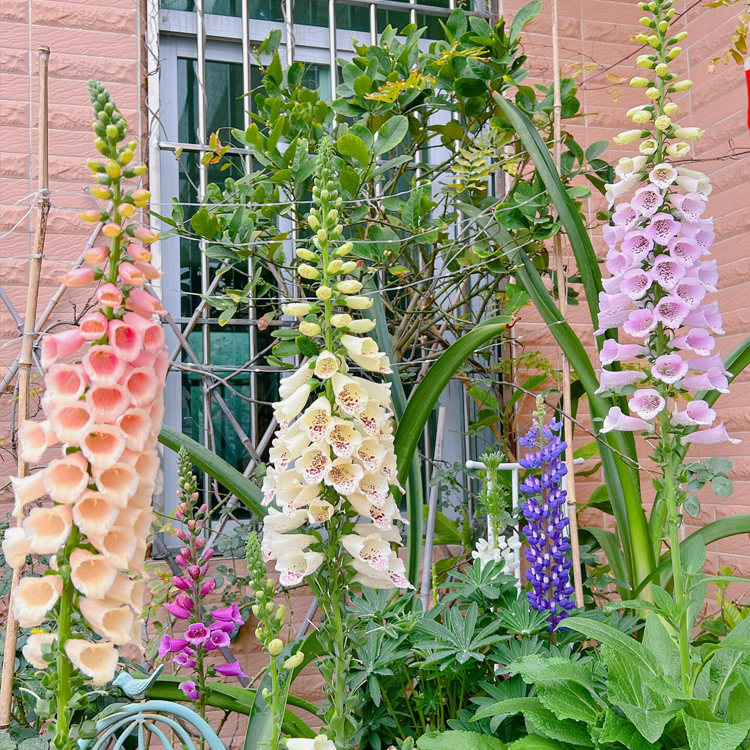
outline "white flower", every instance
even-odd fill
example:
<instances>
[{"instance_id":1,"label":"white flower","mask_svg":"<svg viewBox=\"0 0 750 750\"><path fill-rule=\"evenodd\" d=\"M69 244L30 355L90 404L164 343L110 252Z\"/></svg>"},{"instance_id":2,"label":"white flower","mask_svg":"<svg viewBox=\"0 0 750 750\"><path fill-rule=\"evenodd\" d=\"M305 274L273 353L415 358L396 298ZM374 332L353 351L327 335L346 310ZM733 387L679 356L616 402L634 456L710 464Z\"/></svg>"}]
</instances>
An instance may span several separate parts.
<instances>
[{"instance_id":1,"label":"white flower","mask_svg":"<svg viewBox=\"0 0 750 750\"><path fill-rule=\"evenodd\" d=\"M300 427L307 435L312 442L318 443L324 440L328 430L333 423L333 419L331 415L331 405L329 400L325 397L321 395L311 406L307 408L299 421Z\"/></svg>"},{"instance_id":2,"label":"white flower","mask_svg":"<svg viewBox=\"0 0 750 750\"><path fill-rule=\"evenodd\" d=\"M282 305L282 311L287 315L294 317L303 317L310 313L312 309L312 305L310 303L302 302L294 302Z\"/></svg>"},{"instance_id":3,"label":"white flower","mask_svg":"<svg viewBox=\"0 0 750 750\"><path fill-rule=\"evenodd\" d=\"M309 397L311 391L311 387L307 382L300 386L287 398L279 402L275 402L273 405L275 417L279 423L281 432L285 431L290 423L302 410L305 406Z\"/></svg>"},{"instance_id":4,"label":"white flower","mask_svg":"<svg viewBox=\"0 0 750 750\"><path fill-rule=\"evenodd\" d=\"M263 557L265 561L276 560L280 556L289 552L302 551L306 550L308 546L316 541L315 537L311 535L299 534L292 534L280 532L273 529L264 530L264 535L261 546Z\"/></svg>"},{"instance_id":5,"label":"white flower","mask_svg":"<svg viewBox=\"0 0 750 750\"><path fill-rule=\"evenodd\" d=\"M344 375L340 373L336 373L332 378L332 382L337 406L346 414L350 416L358 416L364 411L367 405L368 397L367 391L356 382L354 378Z\"/></svg>"},{"instance_id":6,"label":"white flower","mask_svg":"<svg viewBox=\"0 0 750 750\"><path fill-rule=\"evenodd\" d=\"M296 529L304 524L306 517L305 509L301 509L291 516L271 507L268 513L263 519L264 533L264 541L268 532L276 532L282 534Z\"/></svg>"},{"instance_id":7,"label":"white flower","mask_svg":"<svg viewBox=\"0 0 750 750\"><path fill-rule=\"evenodd\" d=\"M303 451L310 445L310 439L307 433L299 428L297 422L287 432L283 438L276 438L273 442L269 454L270 462L276 467L277 471L282 471L286 469L290 463L300 456Z\"/></svg>"},{"instance_id":8,"label":"white flower","mask_svg":"<svg viewBox=\"0 0 750 750\"><path fill-rule=\"evenodd\" d=\"M50 665L43 657L41 648L45 645L54 643L57 637L57 633L34 633L29 636L22 650L24 656L31 665L37 669L48 669Z\"/></svg>"},{"instance_id":9,"label":"white flower","mask_svg":"<svg viewBox=\"0 0 750 750\"><path fill-rule=\"evenodd\" d=\"M331 465L331 460L328 454L313 444L305 450L295 464L295 466L301 473L304 481L308 484L313 485L317 485L323 480Z\"/></svg>"},{"instance_id":10,"label":"white flower","mask_svg":"<svg viewBox=\"0 0 750 750\"><path fill-rule=\"evenodd\" d=\"M95 633L117 645L127 645L131 640L131 633L135 619L133 611L129 606L114 606L101 600L85 597L79 600L80 611Z\"/></svg>"},{"instance_id":11,"label":"white flower","mask_svg":"<svg viewBox=\"0 0 750 750\"><path fill-rule=\"evenodd\" d=\"M26 628L40 625L57 602L63 589L63 579L57 575L47 575L43 577L26 577L21 579L12 594L12 611L20 626Z\"/></svg>"},{"instance_id":12,"label":"white flower","mask_svg":"<svg viewBox=\"0 0 750 750\"><path fill-rule=\"evenodd\" d=\"M286 377L281 379L279 386L279 394L282 399L286 399L294 393L301 386L312 377L312 372L309 363L305 363L296 371L292 374Z\"/></svg>"},{"instance_id":13,"label":"white flower","mask_svg":"<svg viewBox=\"0 0 750 750\"><path fill-rule=\"evenodd\" d=\"M624 157L620 158L615 168L615 173L622 179L626 179L635 174L637 175L642 170L646 163L646 157L641 155L630 158L631 157Z\"/></svg>"},{"instance_id":14,"label":"white flower","mask_svg":"<svg viewBox=\"0 0 750 750\"><path fill-rule=\"evenodd\" d=\"M306 576L314 572L324 562L324 555L318 552L306 552L294 551L282 554L277 560L275 567L276 571L280 573L279 583L284 586L291 586L299 584Z\"/></svg>"},{"instance_id":15,"label":"white flower","mask_svg":"<svg viewBox=\"0 0 750 750\"><path fill-rule=\"evenodd\" d=\"M388 570L389 558L392 553L390 544L382 539L381 535L377 532L364 537L354 534L343 535L341 541L345 549L352 557L366 564L375 571L382 572Z\"/></svg>"},{"instance_id":16,"label":"white flower","mask_svg":"<svg viewBox=\"0 0 750 750\"><path fill-rule=\"evenodd\" d=\"M361 310L368 309L375 303L371 297L363 296L347 296L344 300L344 304L351 309Z\"/></svg>"},{"instance_id":17,"label":"white flower","mask_svg":"<svg viewBox=\"0 0 750 750\"><path fill-rule=\"evenodd\" d=\"M336 418L333 419L326 432L326 441L332 447L334 454L338 457L350 457L359 447L363 441L363 436L355 430L351 422Z\"/></svg>"},{"instance_id":18,"label":"white flower","mask_svg":"<svg viewBox=\"0 0 750 750\"><path fill-rule=\"evenodd\" d=\"M389 530L393 528L393 522L397 520L403 520L392 496L390 494L382 507L378 507L372 504L364 494L355 492L346 498L358 514L367 519L370 519L377 528L383 530Z\"/></svg>"},{"instance_id":19,"label":"white flower","mask_svg":"<svg viewBox=\"0 0 750 750\"><path fill-rule=\"evenodd\" d=\"M371 503L379 507L383 506L389 493L389 482L383 475L368 473L364 475L359 484L359 491L363 493Z\"/></svg>"},{"instance_id":20,"label":"white flower","mask_svg":"<svg viewBox=\"0 0 750 750\"><path fill-rule=\"evenodd\" d=\"M368 333L376 327L376 323L374 320L362 319L354 320L347 325L351 333L361 334Z\"/></svg>"},{"instance_id":21,"label":"white flower","mask_svg":"<svg viewBox=\"0 0 750 750\"><path fill-rule=\"evenodd\" d=\"M363 466L368 472L373 473L379 471L384 461L386 454L386 450L383 444L373 437L369 437L363 440L356 452L355 457L362 462Z\"/></svg>"},{"instance_id":22,"label":"white flower","mask_svg":"<svg viewBox=\"0 0 750 750\"><path fill-rule=\"evenodd\" d=\"M73 521L73 512L69 506L56 506L52 508L34 508L23 522L23 530L26 534L31 552L36 554L47 555L56 553L63 545L69 536Z\"/></svg>"},{"instance_id":23,"label":"white flower","mask_svg":"<svg viewBox=\"0 0 750 750\"><path fill-rule=\"evenodd\" d=\"M318 523L325 523L331 519L336 510L335 506L323 499L318 498L310 503L308 509L308 521L313 524Z\"/></svg>"},{"instance_id":24,"label":"white flower","mask_svg":"<svg viewBox=\"0 0 750 750\"><path fill-rule=\"evenodd\" d=\"M352 567L358 572L354 579L362 585L377 589L386 589L395 588L408 589L413 588L406 577L404 562L397 556L395 552L391 552L388 558L386 570L381 571L373 569L369 564L357 558L352 559Z\"/></svg>"},{"instance_id":25,"label":"white flower","mask_svg":"<svg viewBox=\"0 0 750 750\"><path fill-rule=\"evenodd\" d=\"M337 493L344 496L349 495L357 491L364 474L362 467L353 463L350 458L337 458L330 465L325 475L325 483L329 486L333 486Z\"/></svg>"},{"instance_id":26,"label":"white flower","mask_svg":"<svg viewBox=\"0 0 750 750\"><path fill-rule=\"evenodd\" d=\"M364 369L372 372L387 373L392 372L388 358L384 353L379 352L377 343L370 337L360 338L346 334L341 338L341 342L345 347L350 358L358 365Z\"/></svg>"},{"instance_id":27,"label":"white flower","mask_svg":"<svg viewBox=\"0 0 750 750\"><path fill-rule=\"evenodd\" d=\"M74 667L78 669L86 676L90 678L95 685L105 685L113 679L118 659L118 653L113 643L102 641L94 644L81 639L71 639L66 642L65 651Z\"/></svg>"},{"instance_id":28,"label":"white flower","mask_svg":"<svg viewBox=\"0 0 750 750\"><path fill-rule=\"evenodd\" d=\"M338 358L329 351L324 350L318 355L314 370L315 376L322 380L329 380L339 369L339 365Z\"/></svg>"},{"instance_id":29,"label":"white flower","mask_svg":"<svg viewBox=\"0 0 750 750\"><path fill-rule=\"evenodd\" d=\"M13 569L24 563L28 554L31 552L28 539L23 529L19 527L9 527L5 532L2 547L3 554L7 565Z\"/></svg>"},{"instance_id":30,"label":"white flower","mask_svg":"<svg viewBox=\"0 0 750 750\"><path fill-rule=\"evenodd\" d=\"M678 172L672 165L666 162L655 165L649 174L649 181L654 184L662 190L665 190L677 180Z\"/></svg>"},{"instance_id":31,"label":"white flower","mask_svg":"<svg viewBox=\"0 0 750 750\"><path fill-rule=\"evenodd\" d=\"M286 744L287 750L336 750L335 743L327 738L326 734L321 734L312 739L302 739L290 738L286 740Z\"/></svg>"}]
</instances>

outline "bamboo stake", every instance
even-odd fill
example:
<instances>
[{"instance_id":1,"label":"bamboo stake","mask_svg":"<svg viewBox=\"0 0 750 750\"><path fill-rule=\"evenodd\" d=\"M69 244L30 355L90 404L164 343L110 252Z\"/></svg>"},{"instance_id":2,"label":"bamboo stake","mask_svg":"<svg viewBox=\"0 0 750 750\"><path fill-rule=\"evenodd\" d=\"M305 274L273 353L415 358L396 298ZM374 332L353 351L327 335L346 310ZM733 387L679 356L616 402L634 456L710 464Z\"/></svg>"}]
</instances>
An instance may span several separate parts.
<instances>
[{"instance_id":1,"label":"bamboo stake","mask_svg":"<svg viewBox=\"0 0 750 750\"><path fill-rule=\"evenodd\" d=\"M575 596L577 608L583 607L583 587L581 571L574 470L573 425L571 410L571 379L569 362L563 352L562 357L562 386L565 411L569 416L562 415L566 444L565 459L568 472L567 477L567 500L569 508L569 523ZM561 134L561 114L562 108L560 74L558 0L552 0L553 95L553 115L554 161L557 170L560 174L562 149ZM554 237L553 242L557 282L558 303L562 317L566 319L567 307L567 288L562 243L562 235L558 232Z\"/></svg>"},{"instance_id":2,"label":"bamboo stake","mask_svg":"<svg viewBox=\"0 0 750 750\"><path fill-rule=\"evenodd\" d=\"M44 45L39 47L39 97L38 134L39 142L37 211L36 215L24 325L21 350L18 361L18 425L28 418L30 382L36 326L36 316L45 238L50 207L48 161L48 68L50 49ZM18 628L18 624L9 606L7 614L2 676L0 683L0 731L7 730L11 723L12 693ZM20 564L13 572L11 593L22 577L24 565ZM23 477L29 474L28 464L18 458L18 476Z\"/></svg>"}]
</instances>

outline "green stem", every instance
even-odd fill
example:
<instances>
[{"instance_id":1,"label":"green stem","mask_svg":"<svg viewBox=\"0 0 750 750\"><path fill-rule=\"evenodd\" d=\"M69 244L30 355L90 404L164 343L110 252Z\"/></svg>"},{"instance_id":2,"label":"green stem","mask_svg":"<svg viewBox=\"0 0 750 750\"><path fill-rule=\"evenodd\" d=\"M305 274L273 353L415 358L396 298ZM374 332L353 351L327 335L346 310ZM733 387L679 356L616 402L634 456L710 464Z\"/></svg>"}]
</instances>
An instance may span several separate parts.
<instances>
[{"instance_id":1,"label":"green stem","mask_svg":"<svg viewBox=\"0 0 750 750\"><path fill-rule=\"evenodd\" d=\"M60 598L60 604L57 627L58 633L58 645L56 662L57 670L56 705L57 715L55 725L55 747L62 749L70 740L70 719L72 714L67 707L71 697L71 682L72 674L71 663L65 651L65 644L71 637L71 622L75 593L75 589L69 575L66 578ZM80 539L80 534L77 528L73 526L64 551L66 561L74 549L78 546Z\"/></svg>"}]
</instances>

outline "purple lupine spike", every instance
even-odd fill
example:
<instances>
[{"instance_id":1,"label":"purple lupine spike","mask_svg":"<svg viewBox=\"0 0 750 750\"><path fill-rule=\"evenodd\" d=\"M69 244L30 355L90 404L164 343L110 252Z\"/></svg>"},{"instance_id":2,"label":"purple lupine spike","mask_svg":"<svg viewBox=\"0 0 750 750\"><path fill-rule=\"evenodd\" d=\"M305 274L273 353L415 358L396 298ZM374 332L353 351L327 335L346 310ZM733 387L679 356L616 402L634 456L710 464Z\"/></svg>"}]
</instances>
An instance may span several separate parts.
<instances>
[{"instance_id":1,"label":"purple lupine spike","mask_svg":"<svg viewBox=\"0 0 750 750\"><path fill-rule=\"evenodd\" d=\"M526 572L526 579L532 586L527 595L530 606L542 612L548 613L548 630L553 631L575 606L575 602L570 598L574 591L570 583L570 570L572 563L567 557L571 546L564 532L569 522L565 513L566 493L561 487L562 478L567 474L567 467L561 459L567 445L557 434L562 426L561 422L552 421L543 426L536 424L519 440L520 444L530 450L519 463L528 470L540 470L540 477L534 474L526 475L519 489L528 497L521 507L527 523L522 530L527 538L527 545L524 551L529 567Z\"/></svg>"}]
</instances>

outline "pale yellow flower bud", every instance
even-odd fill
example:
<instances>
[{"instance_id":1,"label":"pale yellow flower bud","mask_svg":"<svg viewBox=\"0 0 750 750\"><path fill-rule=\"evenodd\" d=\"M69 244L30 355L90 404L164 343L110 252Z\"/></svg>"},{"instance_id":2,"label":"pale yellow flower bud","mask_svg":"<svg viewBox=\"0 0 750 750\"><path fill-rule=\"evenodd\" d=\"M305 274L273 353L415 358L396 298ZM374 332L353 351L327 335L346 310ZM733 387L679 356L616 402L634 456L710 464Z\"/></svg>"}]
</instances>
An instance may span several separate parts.
<instances>
[{"instance_id":1,"label":"pale yellow flower bud","mask_svg":"<svg viewBox=\"0 0 750 750\"><path fill-rule=\"evenodd\" d=\"M92 185L90 188L91 193L97 198L101 200L106 200L111 199L112 195L111 191L107 188L102 186L96 185Z\"/></svg>"},{"instance_id":2,"label":"pale yellow flower bud","mask_svg":"<svg viewBox=\"0 0 750 750\"><path fill-rule=\"evenodd\" d=\"M302 260L311 261L317 258L315 253L310 250L306 248L296 248L296 256Z\"/></svg>"},{"instance_id":3,"label":"pale yellow flower bud","mask_svg":"<svg viewBox=\"0 0 750 750\"><path fill-rule=\"evenodd\" d=\"M662 115L655 120L655 126L658 130L663 131L668 130L671 125L671 120L667 115Z\"/></svg>"},{"instance_id":4,"label":"pale yellow flower bud","mask_svg":"<svg viewBox=\"0 0 750 750\"><path fill-rule=\"evenodd\" d=\"M353 319L352 316L346 313L340 313L332 316L330 321L332 326L336 328L348 327L352 323Z\"/></svg>"},{"instance_id":5,"label":"pale yellow flower bud","mask_svg":"<svg viewBox=\"0 0 750 750\"><path fill-rule=\"evenodd\" d=\"M704 131L696 127L689 127L685 128L676 128L673 135L677 138L683 139L687 141L696 140L700 138L704 133Z\"/></svg>"},{"instance_id":6,"label":"pale yellow flower bud","mask_svg":"<svg viewBox=\"0 0 750 750\"><path fill-rule=\"evenodd\" d=\"M352 309L360 310L369 309L373 304L373 300L371 297L363 296L347 296L344 301L345 305Z\"/></svg>"},{"instance_id":7,"label":"pale yellow flower bud","mask_svg":"<svg viewBox=\"0 0 750 750\"><path fill-rule=\"evenodd\" d=\"M330 287L322 285L316 290L316 297L320 300L324 301L330 299L332 295L332 291Z\"/></svg>"},{"instance_id":8,"label":"pale yellow flower bud","mask_svg":"<svg viewBox=\"0 0 750 750\"><path fill-rule=\"evenodd\" d=\"M307 221L309 226L313 231L317 231L320 227L320 223L316 216L315 218L312 214L307 217Z\"/></svg>"},{"instance_id":9,"label":"pale yellow flower bud","mask_svg":"<svg viewBox=\"0 0 750 750\"><path fill-rule=\"evenodd\" d=\"M635 40L642 44L646 44L648 41L648 37L646 34L640 33L635 36Z\"/></svg>"},{"instance_id":10,"label":"pale yellow flower bud","mask_svg":"<svg viewBox=\"0 0 750 750\"><path fill-rule=\"evenodd\" d=\"M655 71L659 77L663 78L669 73L669 69L667 63L661 63L656 66Z\"/></svg>"},{"instance_id":11,"label":"pale yellow flower bud","mask_svg":"<svg viewBox=\"0 0 750 750\"><path fill-rule=\"evenodd\" d=\"M634 114L631 118L635 124L644 124L650 121L652 117L651 112L644 110L640 110Z\"/></svg>"},{"instance_id":12,"label":"pale yellow flower bud","mask_svg":"<svg viewBox=\"0 0 750 750\"><path fill-rule=\"evenodd\" d=\"M665 104L663 108L664 113L669 116L672 116L677 113L679 108L677 104L678 103L670 102Z\"/></svg>"},{"instance_id":13,"label":"pale yellow flower bud","mask_svg":"<svg viewBox=\"0 0 750 750\"><path fill-rule=\"evenodd\" d=\"M357 268L357 261L348 261L343 263L341 270L342 273L349 273Z\"/></svg>"},{"instance_id":14,"label":"pale yellow flower bud","mask_svg":"<svg viewBox=\"0 0 750 750\"><path fill-rule=\"evenodd\" d=\"M638 23L647 27L652 27L653 23L652 19L648 17L643 17L639 19Z\"/></svg>"},{"instance_id":15,"label":"pale yellow flower bud","mask_svg":"<svg viewBox=\"0 0 750 750\"><path fill-rule=\"evenodd\" d=\"M289 303L282 306L282 311L286 314L293 317L303 317L310 313L312 309L312 305L305 302L297 302L295 303Z\"/></svg>"},{"instance_id":16,"label":"pale yellow flower bud","mask_svg":"<svg viewBox=\"0 0 750 750\"><path fill-rule=\"evenodd\" d=\"M346 279L348 280L343 280L337 283L337 292L344 294L357 294L362 288L362 283L353 279Z\"/></svg>"},{"instance_id":17,"label":"pale yellow flower bud","mask_svg":"<svg viewBox=\"0 0 750 750\"><path fill-rule=\"evenodd\" d=\"M647 38L647 43L651 46L655 48L659 48L659 40L658 36L654 35L652 35Z\"/></svg>"},{"instance_id":18,"label":"pale yellow flower bud","mask_svg":"<svg viewBox=\"0 0 750 750\"><path fill-rule=\"evenodd\" d=\"M638 76L631 78L630 86L637 88L645 88L650 85L650 81L646 78Z\"/></svg>"},{"instance_id":19,"label":"pale yellow flower bud","mask_svg":"<svg viewBox=\"0 0 750 750\"><path fill-rule=\"evenodd\" d=\"M120 215L126 218L133 216L136 210L134 204L124 203L119 205L117 210Z\"/></svg>"},{"instance_id":20,"label":"pale yellow flower bud","mask_svg":"<svg viewBox=\"0 0 750 750\"><path fill-rule=\"evenodd\" d=\"M351 333L362 334L370 332L376 327L376 323L374 320L364 319L360 319L354 320L348 325L348 327Z\"/></svg>"},{"instance_id":21,"label":"pale yellow flower bud","mask_svg":"<svg viewBox=\"0 0 750 750\"><path fill-rule=\"evenodd\" d=\"M121 168L119 164L113 160L109 160L106 165L105 168L107 175L112 179L116 179L120 177L121 172Z\"/></svg>"},{"instance_id":22,"label":"pale yellow flower bud","mask_svg":"<svg viewBox=\"0 0 750 750\"><path fill-rule=\"evenodd\" d=\"M684 142L680 142L668 145L666 149L668 155L675 157L680 158L688 154L691 148L689 144Z\"/></svg>"},{"instance_id":23,"label":"pale yellow flower bud","mask_svg":"<svg viewBox=\"0 0 750 750\"><path fill-rule=\"evenodd\" d=\"M693 87L693 83L690 79L686 79L682 81L679 81L673 85L673 89L680 92L688 90Z\"/></svg>"},{"instance_id":24,"label":"pale yellow flower bud","mask_svg":"<svg viewBox=\"0 0 750 750\"><path fill-rule=\"evenodd\" d=\"M298 274L303 278L311 280L317 279L320 275L320 271L312 266L305 264L301 264L298 268Z\"/></svg>"},{"instance_id":25,"label":"pale yellow flower bud","mask_svg":"<svg viewBox=\"0 0 750 750\"><path fill-rule=\"evenodd\" d=\"M650 100L655 100L659 99L660 95L659 89L655 87L651 87L646 91L646 95Z\"/></svg>"},{"instance_id":26,"label":"pale yellow flower bud","mask_svg":"<svg viewBox=\"0 0 750 750\"><path fill-rule=\"evenodd\" d=\"M340 272L343 265L343 261L339 259L333 259L328 265L327 272L330 274L336 274Z\"/></svg>"},{"instance_id":27,"label":"pale yellow flower bud","mask_svg":"<svg viewBox=\"0 0 750 750\"><path fill-rule=\"evenodd\" d=\"M636 61L636 66L648 69L652 69L654 65L653 62L648 55L640 55Z\"/></svg>"},{"instance_id":28,"label":"pale yellow flower bud","mask_svg":"<svg viewBox=\"0 0 750 750\"><path fill-rule=\"evenodd\" d=\"M646 155L650 155L656 152L657 148L657 142L653 139L649 139L644 141L640 144L639 149L640 153Z\"/></svg>"},{"instance_id":29,"label":"pale yellow flower bud","mask_svg":"<svg viewBox=\"0 0 750 750\"><path fill-rule=\"evenodd\" d=\"M292 670L299 666L302 662L304 658L304 653L301 651L299 651L284 661L283 665L284 669Z\"/></svg>"},{"instance_id":30,"label":"pale yellow flower bud","mask_svg":"<svg viewBox=\"0 0 750 750\"><path fill-rule=\"evenodd\" d=\"M316 235L317 239L321 242L325 242L328 238L328 233L326 229L322 228L317 230Z\"/></svg>"},{"instance_id":31,"label":"pale yellow flower bud","mask_svg":"<svg viewBox=\"0 0 750 750\"><path fill-rule=\"evenodd\" d=\"M308 338L312 338L320 334L322 328L318 324L305 321L300 323L299 328L300 333L308 337Z\"/></svg>"},{"instance_id":32,"label":"pale yellow flower bud","mask_svg":"<svg viewBox=\"0 0 750 750\"><path fill-rule=\"evenodd\" d=\"M613 138L614 142L619 145L627 145L633 143L643 136L643 131L639 129L635 129L622 132Z\"/></svg>"},{"instance_id":33,"label":"pale yellow flower bud","mask_svg":"<svg viewBox=\"0 0 750 750\"><path fill-rule=\"evenodd\" d=\"M666 32L669 26L668 22L665 20L663 20L659 22L659 26L658 27L660 32L662 33Z\"/></svg>"},{"instance_id":34,"label":"pale yellow flower bud","mask_svg":"<svg viewBox=\"0 0 750 750\"><path fill-rule=\"evenodd\" d=\"M346 242L339 247L335 250L334 255L338 257L342 257L348 254L353 248L353 242Z\"/></svg>"}]
</instances>

